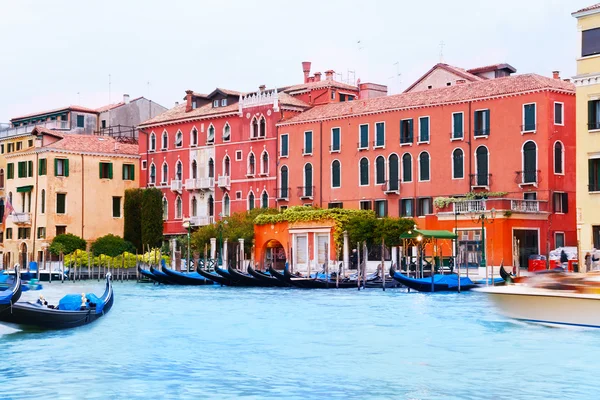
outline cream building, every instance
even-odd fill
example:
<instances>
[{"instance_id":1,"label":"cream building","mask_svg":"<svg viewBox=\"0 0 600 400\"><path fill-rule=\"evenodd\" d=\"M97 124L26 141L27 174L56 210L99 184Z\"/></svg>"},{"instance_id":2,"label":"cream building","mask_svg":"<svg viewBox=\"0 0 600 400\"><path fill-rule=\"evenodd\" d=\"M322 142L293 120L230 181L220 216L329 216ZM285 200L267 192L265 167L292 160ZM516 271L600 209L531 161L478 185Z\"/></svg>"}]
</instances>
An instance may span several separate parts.
<instances>
[{"instance_id":1,"label":"cream building","mask_svg":"<svg viewBox=\"0 0 600 400\"><path fill-rule=\"evenodd\" d=\"M4 265L11 267L15 264L26 265L30 261L43 261L47 255L47 248L55 236L62 233L74 233L89 242L109 233L123 236L123 201L125 189L137 188L139 153L137 144L125 144L106 136L66 134L36 126L32 133L35 137L33 146L6 155L5 203L7 213L4 226Z\"/></svg>"}]
</instances>

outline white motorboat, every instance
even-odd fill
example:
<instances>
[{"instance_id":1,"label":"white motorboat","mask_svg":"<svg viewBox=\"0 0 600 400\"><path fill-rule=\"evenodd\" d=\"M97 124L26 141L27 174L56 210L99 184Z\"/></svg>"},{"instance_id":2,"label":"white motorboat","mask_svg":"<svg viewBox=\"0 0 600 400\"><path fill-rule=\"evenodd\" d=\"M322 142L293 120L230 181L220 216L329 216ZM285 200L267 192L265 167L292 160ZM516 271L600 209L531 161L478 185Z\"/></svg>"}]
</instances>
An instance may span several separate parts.
<instances>
[{"instance_id":1,"label":"white motorboat","mask_svg":"<svg viewBox=\"0 0 600 400\"><path fill-rule=\"evenodd\" d=\"M501 313L508 317L522 321L557 326L573 326L595 328L600 328L600 294L592 293L580 293L573 291L548 289L517 285L477 288L476 291L488 294Z\"/></svg>"}]
</instances>

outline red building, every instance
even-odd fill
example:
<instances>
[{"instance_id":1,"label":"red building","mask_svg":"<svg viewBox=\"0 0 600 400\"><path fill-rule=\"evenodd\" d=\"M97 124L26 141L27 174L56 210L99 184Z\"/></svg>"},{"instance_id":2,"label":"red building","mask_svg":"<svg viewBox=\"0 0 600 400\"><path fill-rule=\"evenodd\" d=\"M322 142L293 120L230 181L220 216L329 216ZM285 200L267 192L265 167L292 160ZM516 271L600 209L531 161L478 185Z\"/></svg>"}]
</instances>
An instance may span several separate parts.
<instances>
[{"instance_id":1,"label":"red building","mask_svg":"<svg viewBox=\"0 0 600 400\"><path fill-rule=\"evenodd\" d=\"M575 86L564 81L532 74L509 76L514 70L503 65L503 74L486 73L471 80L455 79L444 86L437 82L424 84L432 89L415 90L418 85L405 94L317 106L278 123L279 142L289 144L281 152L278 169L278 187L290 187L289 193L278 193L279 205L313 205L321 207L372 208L379 215L414 217L419 228L459 230L458 248L465 261L477 265L481 256L481 222L476 220L482 213L488 218L485 223L487 260L490 265L526 264L529 254L546 254L551 249L564 245L576 246L575 185ZM434 199L441 197L462 197L471 192L506 192L499 196L434 206ZM455 249L448 249L443 251L448 256Z\"/></svg>"}]
</instances>

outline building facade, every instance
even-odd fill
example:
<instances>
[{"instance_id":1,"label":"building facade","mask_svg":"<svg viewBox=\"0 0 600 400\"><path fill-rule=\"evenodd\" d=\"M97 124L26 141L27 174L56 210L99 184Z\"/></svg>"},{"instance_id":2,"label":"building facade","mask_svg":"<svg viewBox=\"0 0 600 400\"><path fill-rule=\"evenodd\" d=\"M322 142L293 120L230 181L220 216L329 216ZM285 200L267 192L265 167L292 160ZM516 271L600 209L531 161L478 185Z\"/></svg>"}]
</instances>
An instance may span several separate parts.
<instances>
[{"instance_id":1,"label":"building facade","mask_svg":"<svg viewBox=\"0 0 600 400\"><path fill-rule=\"evenodd\" d=\"M600 4L577 11L572 15L577 19L578 41L577 75L573 78L576 86L576 99L577 121L576 126L577 158L577 187L578 227L581 261L585 253L594 249L600 249L600 143L598 139L600 134Z\"/></svg>"}]
</instances>

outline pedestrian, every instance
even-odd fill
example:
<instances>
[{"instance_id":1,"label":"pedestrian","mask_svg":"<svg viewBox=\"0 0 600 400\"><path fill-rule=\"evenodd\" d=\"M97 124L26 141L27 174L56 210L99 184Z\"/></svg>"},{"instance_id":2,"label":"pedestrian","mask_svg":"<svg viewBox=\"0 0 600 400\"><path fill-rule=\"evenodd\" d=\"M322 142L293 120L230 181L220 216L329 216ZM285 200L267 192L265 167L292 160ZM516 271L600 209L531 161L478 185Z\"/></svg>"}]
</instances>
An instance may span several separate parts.
<instances>
[{"instance_id":1,"label":"pedestrian","mask_svg":"<svg viewBox=\"0 0 600 400\"><path fill-rule=\"evenodd\" d=\"M590 252L585 253L584 262L586 268L586 272L592 271L591 270L592 262L592 258Z\"/></svg>"},{"instance_id":2,"label":"pedestrian","mask_svg":"<svg viewBox=\"0 0 600 400\"><path fill-rule=\"evenodd\" d=\"M563 250L561 250L560 258L561 266L565 271L568 271L568 257L566 253L563 248Z\"/></svg>"}]
</instances>

